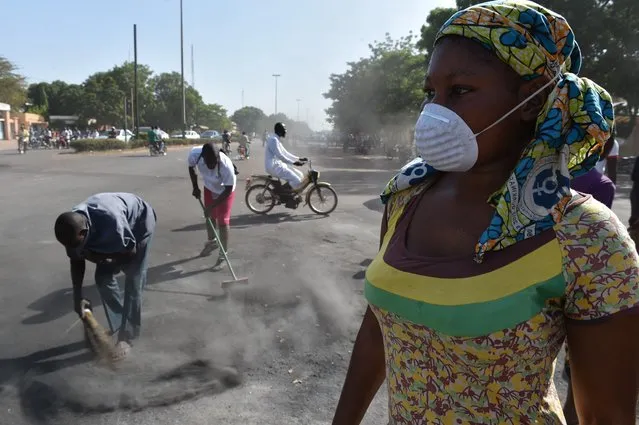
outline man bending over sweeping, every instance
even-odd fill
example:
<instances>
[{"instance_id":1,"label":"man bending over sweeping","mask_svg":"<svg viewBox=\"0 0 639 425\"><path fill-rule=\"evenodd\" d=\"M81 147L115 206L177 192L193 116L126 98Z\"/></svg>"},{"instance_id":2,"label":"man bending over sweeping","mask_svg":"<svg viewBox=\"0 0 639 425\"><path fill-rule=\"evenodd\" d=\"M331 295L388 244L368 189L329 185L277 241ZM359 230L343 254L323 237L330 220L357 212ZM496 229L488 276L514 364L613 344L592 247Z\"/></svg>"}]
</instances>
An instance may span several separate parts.
<instances>
[{"instance_id":1,"label":"man bending over sweeping","mask_svg":"<svg viewBox=\"0 0 639 425\"><path fill-rule=\"evenodd\" d=\"M156 223L156 214L152 207L140 197L129 193L98 193L58 217L55 223L55 237L65 248L70 261L74 303L74 310L82 317L82 307L85 301L82 296L82 288L85 271L85 260L96 264L95 281L103 303L111 333L117 336L117 349L118 359L124 358L128 353L133 340L139 336L141 323L141 294L146 282L149 251ZM123 298L116 275L124 271L125 278Z\"/></svg>"},{"instance_id":2,"label":"man bending over sweeping","mask_svg":"<svg viewBox=\"0 0 639 425\"><path fill-rule=\"evenodd\" d=\"M192 194L197 199L202 199L196 171L196 166L203 179L205 212L218 231L221 241L216 241L214 232L207 223L208 240L200 255L207 256L211 254L214 249L218 248L218 242L222 243L224 250L228 252L228 242L231 210L235 195L236 179L235 167L229 157L224 152L217 150L211 143L207 143L202 146L194 147L190 152L188 158L189 173L192 184ZM214 267L221 269L224 264L224 257L221 252Z\"/></svg>"}]
</instances>

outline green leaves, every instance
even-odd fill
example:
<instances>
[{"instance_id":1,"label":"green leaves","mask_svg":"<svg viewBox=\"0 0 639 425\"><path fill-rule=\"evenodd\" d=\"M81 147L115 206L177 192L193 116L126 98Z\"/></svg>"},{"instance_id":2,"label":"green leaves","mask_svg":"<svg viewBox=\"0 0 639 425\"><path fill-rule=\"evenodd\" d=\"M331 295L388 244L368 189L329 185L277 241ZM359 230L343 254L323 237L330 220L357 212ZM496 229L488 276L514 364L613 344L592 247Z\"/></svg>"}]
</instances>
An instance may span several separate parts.
<instances>
[{"instance_id":1,"label":"green leaves","mask_svg":"<svg viewBox=\"0 0 639 425\"><path fill-rule=\"evenodd\" d=\"M27 99L26 94L26 89L25 78L17 72L16 66L4 57L0 56L0 101L10 104L13 109L20 110L24 105Z\"/></svg>"},{"instance_id":2,"label":"green leaves","mask_svg":"<svg viewBox=\"0 0 639 425\"><path fill-rule=\"evenodd\" d=\"M70 84L61 81L31 84L28 89L28 96L32 104L31 110L46 115L78 115L84 124L91 119L95 120L97 125L124 126L124 97L130 102L133 96L134 82L134 63L126 62L105 72L98 72L88 77L82 85ZM166 130L177 130L182 128L182 90L180 73L174 72L155 75L147 65L138 65L138 94L140 126L157 125ZM200 125L219 130L230 128L231 123L224 108L217 104L206 104L197 90L185 83L186 102L186 118L187 126ZM132 123L131 111L129 111L128 123Z\"/></svg>"},{"instance_id":3,"label":"green leaves","mask_svg":"<svg viewBox=\"0 0 639 425\"><path fill-rule=\"evenodd\" d=\"M633 113L639 113L639 82L637 78L639 67L639 1L633 0L535 0L540 4L564 16L572 27L582 52L583 62L580 74L593 80L613 94L625 99ZM421 37L417 44L418 48L430 55L436 35L439 29L454 12L482 2L484 0L456 0L457 9L439 8L431 10L421 31Z\"/></svg>"},{"instance_id":4,"label":"green leaves","mask_svg":"<svg viewBox=\"0 0 639 425\"><path fill-rule=\"evenodd\" d=\"M256 107L248 106L235 111L231 118L232 121L236 123L238 127L241 131L261 133L265 129L262 129L262 123L266 118L266 116L262 110ZM269 129L273 126L270 124Z\"/></svg>"},{"instance_id":5,"label":"green leaves","mask_svg":"<svg viewBox=\"0 0 639 425\"><path fill-rule=\"evenodd\" d=\"M326 110L330 120L339 130L350 133L361 132L375 133L385 130L393 133L395 128L410 126L414 123L423 99L422 89L426 66L425 57L416 50L413 35L394 40L387 34L385 40L370 44L371 56L348 64L348 68L344 74L334 74L330 76L330 88L324 96L333 101L332 106Z\"/></svg>"}]
</instances>

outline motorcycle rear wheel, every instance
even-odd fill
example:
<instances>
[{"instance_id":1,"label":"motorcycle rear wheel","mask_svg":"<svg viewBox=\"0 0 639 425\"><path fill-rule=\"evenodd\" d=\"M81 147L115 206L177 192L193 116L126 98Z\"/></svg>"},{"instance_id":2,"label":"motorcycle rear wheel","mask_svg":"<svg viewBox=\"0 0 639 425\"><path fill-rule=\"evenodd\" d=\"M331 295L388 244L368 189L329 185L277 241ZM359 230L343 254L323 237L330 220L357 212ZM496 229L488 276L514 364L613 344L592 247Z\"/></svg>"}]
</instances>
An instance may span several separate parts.
<instances>
[{"instance_id":1,"label":"motorcycle rear wheel","mask_svg":"<svg viewBox=\"0 0 639 425\"><path fill-rule=\"evenodd\" d=\"M319 183L310 189L307 196L309 208L315 213L319 215L328 215L334 211L338 204L338 196L335 190L329 185L325 183ZM320 207L316 202L326 205L327 208ZM313 197L317 198L314 202ZM332 197L332 201L328 200Z\"/></svg>"},{"instance_id":2,"label":"motorcycle rear wheel","mask_svg":"<svg viewBox=\"0 0 639 425\"><path fill-rule=\"evenodd\" d=\"M261 184L257 184L250 187L247 191L245 197L245 201L248 208L253 212L257 214L265 214L271 211L275 207L276 201L276 197L274 193L267 185Z\"/></svg>"}]
</instances>

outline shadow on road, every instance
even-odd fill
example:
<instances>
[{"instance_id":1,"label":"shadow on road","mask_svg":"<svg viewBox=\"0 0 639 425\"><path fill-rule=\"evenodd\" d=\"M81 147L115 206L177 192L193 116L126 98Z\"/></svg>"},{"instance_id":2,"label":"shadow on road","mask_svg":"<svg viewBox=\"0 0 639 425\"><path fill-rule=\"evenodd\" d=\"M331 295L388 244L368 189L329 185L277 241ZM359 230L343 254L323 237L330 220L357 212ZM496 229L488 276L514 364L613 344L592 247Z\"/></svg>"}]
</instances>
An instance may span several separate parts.
<instances>
[{"instance_id":1,"label":"shadow on road","mask_svg":"<svg viewBox=\"0 0 639 425\"><path fill-rule=\"evenodd\" d=\"M359 264L365 269L356 272L352 277L355 280L362 280L365 278L366 268L371 264L373 260L371 259L367 259L363 261Z\"/></svg>"},{"instance_id":2,"label":"shadow on road","mask_svg":"<svg viewBox=\"0 0 639 425\"><path fill-rule=\"evenodd\" d=\"M381 201L379 197L376 197L372 199L363 203L364 206L369 209L373 211L384 212L385 207L384 206Z\"/></svg>"},{"instance_id":3,"label":"shadow on road","mask_svg":"<svg viewBox=\"0 0 639 425\"><path fill-rule=\"evenodd\" d=\"M260 225L275 224L289 222L297 222L318 220L326 218L327 216L312 214L303 214L297 215L286 213L275 213L273 214L260 215L256 214L245 214L232 217L231 222L231 227L240 229Z\"/></svg>"},{"instance_id":4,"label":"shadow on road","mask_svg":"<svg viewBox=\"0 0 639 425\"><path fill-rule=\"evenodd\" d=\"M73 308L72 286L58 290L44 296L29 304L28 309L40 312L24 319L20 322L26 325L41 324L56 320L68 314ZM99 300L99 294L95 285L83 286L83 294L87 299Z\"/></svg>"},{"instance_id":5,"label":"shadow on road","mask_svg":"<svg viewBox=\"0 0 639 425\"><path fill-rule=\"evenodd\" d=\"M47 323L58 319L68 314L73 309L72 300L72 287L57 290L42 297L31 303L27 308L40 312L22 320L22 324L30 325ZM147 270L147 285L151 285L188 277L210 270L208 269L197 270L189 272L185 272L175 269L175 267L201 257L195 256L193 257L174 261L151 267ZM93 301L95 305L99 305L100 295L95 285L83 286L83 296ZM118 278L122 287L124 275L119 275Z\"/></svg>"},{"instance_id":6,"label":"shadow on road","mask_svg":"<svg viewBox=\"0 0 639 425\"><path fill-rule=\"evenodd\" d=\"M82 364L92 360L93 356L88 350L84 351L86 346L84 341L82 341L51 348L41 350L24 357L8 359L0 359L0 384L5 384L15 378L18 378L26 373L36 376L54 372L66 368ZM67 355L79 351L83 351L82 353L61 359L52 359L54 358Z\"/></svg>"},{"instance_id":7,"label":"shadow on road","mask_svg":"<svg viewBox=\"0 0 639 425\"><path fill-rule=\"evenodd\" d=\"M277 224L287 222L296 222L316 220L328 217L314 214L305 214L297 215L285 213L276 213L272 214L261 215L255 214L245 214L231 217L231 229L235 228L239 229L262 225ZM181 228L173 229L172 232L181 232L204 231L206 228L205 222L188 225Z\"/></svg>"},{"instance_id":8,"label":"shadow on road","mask_svg":"<svg viewBox=\"0 0 639 425\"><path fill-rule=\"evenodd\" d=\"M190 272L184 272L180 270L176 270L175 267L202 257L198 256L174 261L151 267L147 270L147 285L152 285L188 277L205 272L210 269L195 270Z\"/></svg>"}]
</instances>

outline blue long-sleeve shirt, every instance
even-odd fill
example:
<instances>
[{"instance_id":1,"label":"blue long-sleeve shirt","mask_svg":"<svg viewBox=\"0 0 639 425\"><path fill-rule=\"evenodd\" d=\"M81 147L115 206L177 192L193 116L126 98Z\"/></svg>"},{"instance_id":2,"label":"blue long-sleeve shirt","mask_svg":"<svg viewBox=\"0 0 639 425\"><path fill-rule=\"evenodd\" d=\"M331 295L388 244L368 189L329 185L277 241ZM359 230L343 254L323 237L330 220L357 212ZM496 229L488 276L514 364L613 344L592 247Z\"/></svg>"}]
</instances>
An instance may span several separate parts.
<instances>
[{"instance_id":1,"label":"blue long-sleeve shirt","mask_svg":"<svg viewBox=\"0 0 639 425\"><path fill-rule=\"evenodd\" d=\"M156 216L152 207L140 197L129 193L100 193L90 197L85 201L71 210L87 216L88 232L83 244L76 248L66 250L70 259L83 259L85 250L101 254L111 254L129 251L148 238L153 234L155 228Z\"/></svg>"}]
</instances>

